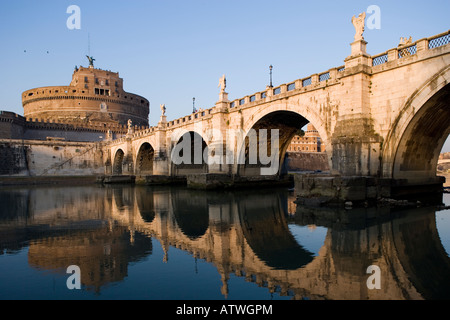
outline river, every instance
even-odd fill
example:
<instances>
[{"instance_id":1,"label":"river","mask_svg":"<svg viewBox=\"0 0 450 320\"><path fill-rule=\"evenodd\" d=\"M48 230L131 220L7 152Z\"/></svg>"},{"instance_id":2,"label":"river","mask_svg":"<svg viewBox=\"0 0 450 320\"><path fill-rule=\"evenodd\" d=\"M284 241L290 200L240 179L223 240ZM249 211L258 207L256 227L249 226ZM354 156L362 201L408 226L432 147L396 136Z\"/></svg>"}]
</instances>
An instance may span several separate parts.
<instances>
[{"instance_id":1,"label":"river","mask_svg":"<svg viewBox=\"0 0 450 320\"><path fill-rule=\"evenodd\" d=\"M221 192L192 190L184 187L95 186L3 187L0 192L0 299L94 299L205 300L355 300L380 299L405 300L450 298L450 211L433 206L353 208L308 208L295 205L295 195L284 188ZM443 203L450 205L450 194L443 194ZM73 273L69 266L78 266L79 272ZM72 287L79 280L81 288Z\"/></svg>"}]
</instances>

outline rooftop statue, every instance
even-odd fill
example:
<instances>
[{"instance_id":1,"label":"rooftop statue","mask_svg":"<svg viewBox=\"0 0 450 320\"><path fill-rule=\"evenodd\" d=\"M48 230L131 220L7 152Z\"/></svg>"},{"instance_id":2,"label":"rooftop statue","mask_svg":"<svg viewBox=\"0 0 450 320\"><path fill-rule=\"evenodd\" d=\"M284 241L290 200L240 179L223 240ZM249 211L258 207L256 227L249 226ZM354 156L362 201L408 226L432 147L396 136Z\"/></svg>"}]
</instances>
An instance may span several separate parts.
<instances>
[{"instance_id":1,"label":"rooftop statue","mask_svg":"<svg viewBox=\"0 0 450 320\"><path fill-rule=\"evenodd\" d=\"M87 59L88 57L89 62L89 66L90 66L94 67L94 63L95 59L91 56L91 57L86 55Z\"/></svg>"},{"instance_id":2,"label":"rooftop statue","mask_svg":"<svg viewBox=\"0 0 450 320\"><path fill-rule=\"evenodd\" d=\"M363 35L365 22L366 14L367 13L363 12L356 18L354 15L352 18L352 24L354 25L356 33L355 31L354 41L363 40L364 40Z\"/></svg>"}]
</instances>

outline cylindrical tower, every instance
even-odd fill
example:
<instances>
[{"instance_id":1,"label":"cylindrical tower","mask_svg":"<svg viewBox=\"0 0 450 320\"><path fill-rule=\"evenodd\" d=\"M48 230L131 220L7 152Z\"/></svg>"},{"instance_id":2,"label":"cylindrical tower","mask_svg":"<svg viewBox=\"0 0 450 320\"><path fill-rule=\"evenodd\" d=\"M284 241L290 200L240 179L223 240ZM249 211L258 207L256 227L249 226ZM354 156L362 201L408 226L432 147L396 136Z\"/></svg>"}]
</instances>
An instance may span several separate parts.
<instances>
[{"instance_id":1,"label":"cylindrical tower","mask_svg":"<svg viewBox=\"0 0 450 320\"><path fill-rule=\"evenodd\" d=\"M125 126L130 118L133 124L139 126L149 126L149 101L143 97L123 91L123 80L118 73L94 68L92 64L89 68L81 67L76 67L69 86L62 86L42 87L25 91L22 95L22 100L25 118L53 122L65 123L96 124L102 123L106 126L112 123L118 123Z\"/></svg>"}]
</instances>

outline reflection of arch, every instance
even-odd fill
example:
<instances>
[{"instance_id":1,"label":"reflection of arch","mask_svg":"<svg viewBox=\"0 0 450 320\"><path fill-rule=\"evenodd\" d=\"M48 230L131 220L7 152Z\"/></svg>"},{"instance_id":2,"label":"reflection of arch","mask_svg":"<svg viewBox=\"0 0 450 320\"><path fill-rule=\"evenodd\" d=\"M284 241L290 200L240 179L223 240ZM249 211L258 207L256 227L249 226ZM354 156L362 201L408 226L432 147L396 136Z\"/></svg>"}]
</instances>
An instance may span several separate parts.
<instances>
[{"instance_id":1,"label":"reflection of arch","mask_svg":"<svg viewBox=\"0 0 450 320\"><path fill-rule=\"evenodd\" d=\"M398 251L399 259L415 288L419 291L422 297L428 300L441 300L450 298L450 258L442 245L437 229L434 208L422 208L414 210L416 218L407 220L407 223L399 219L393 221L392 226L395 244Z\"/></svg>"},{"instance_id":2,"label":"reflection of arch","mask_svg":"<svg viewBox=\"0 0 450 320\"><path fill-rule=\"evenodd\" d=\"M271 129L278 129L279 135L278 161L279 167L278 174L281 173L281 167L283 163L287 149L293 137L297 134L299 130L306 125L309 121L298 113L293 111L273 111L260 118L250 127L247 128L245 141L239 152L240 158L246 163L238 165L238 175L260 175L260 167L268 167L269 165L262 166L259 160L261 142L259 138L261 133L260 129L267 129L267 150L266 155L270 155L271 149ZM250 161L252 149L258 156L258 163L252 163L251 159ZM253 133L257 140L256 146L252 141L251 135Z\"/></svg>"},{"instance_id":3,"label":"reflection of arch","mask_svg":"<svg viewBox=\"0 0 450 320\"><path fill-rule=\"evenodd\" d=\"M450 132L450 67L447 67L431 78L409 98L396 119L387 137L383 147L383 157L382 164L384 177L401 178L414 178L425 179L435 177L438 156Z\"/></svg>"},{"instance_id":4,"label":"reflection of arch","mask_svg":"<svg viewBox=\"0 0 450 320\"><path fill-rule=\"evenodd\" d=\"M122 210L126 208L132 208L134 204L134 193L133 189L129 188L115 187L113 190L115 202L118 209Z\"/></svg>"},{"instance_id":5,"label":"reflection of arch","mask_svg":"<svg viewBox=\"0 0 450 320\"><path fill-rule=\"evenodd\" d=\"M154 207L153 194L149 189L142 187L137 187L136 189L135 187L136 196L136 200L139 211L142 218L145 222L150 223L155 219L155 211Z\"/></svg>"},{"instance_id":6,"label":"reflection of arch","mask_svg":"<svg viewBox=\"0 0 450 320\"><path fill-rule=\"evenodd\" d=\"M123 163L124 157L124 152L120 149L119 148L116 152L113 163L113 175L121 175L123 171L122 170Z\"/></svg>"},{"instance_id":7,"label":"reflection of arch","mask_svg":"<svg viewBox=\"0 0 450 320\"><path fill-rule=\"evenodd\" d=\"M261 195L247 195L239 201L239 215L241 227L247 242L257 256L271 268L283 270L294 270L302 267L313 261L313 253L306 250L297 242L290 232L285 216L280 195L272 192Z\"/></svg>"},{"instance_id":8,"label":"reflection of arch","mask_svg":"<svg viewBox=\"0 0 450 320\"><path fill-rule=\"evenodd\" d=\"M176 221L183 233L190 239L194 240L203 236L209 228L209 214L208 210L207 199L203 193L193 190L182 190L176 189L174 193L172 193L172 206Z\"/></svg>"},{"instance_id":9,"label":"reflection of arch","mask_svg":"<svg viewBox=\"0 0 450 320\"><path fill-rule=\"evenodd\" d=\"M143 175L152 175L153 171L153 162L155 151L154 153L154 149L148 142L144 142L140 147L136 157L136 174Z\"/></svg>"},{"instance_id":10,"label":"reflection of arch","mask_svg":"<svg viewBox=\"0 0 450 320\"><path fill-rule=\"evenodd\" d=\"M203 138L199 133L192 131L186 132L179 138L172 151L172 169L173 174L178 175L201 173L208 173L208 165L204 158L204 154L207 153L207 144ZM181 161L183 163L178 163L177 161Z\"/></svg>"}]
</instances>

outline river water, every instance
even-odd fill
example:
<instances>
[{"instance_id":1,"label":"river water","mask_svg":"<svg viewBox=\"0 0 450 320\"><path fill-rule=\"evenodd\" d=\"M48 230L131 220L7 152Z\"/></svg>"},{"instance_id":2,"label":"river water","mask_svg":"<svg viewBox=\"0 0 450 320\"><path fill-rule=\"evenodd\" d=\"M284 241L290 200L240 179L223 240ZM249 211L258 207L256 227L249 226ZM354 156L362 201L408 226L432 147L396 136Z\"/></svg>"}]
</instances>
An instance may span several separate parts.
<instances>
[{"instance_id":1,"label":"river water","mask_svg":"<svg viewBox=\"0 0 450 320\"><path fill-rule=\"evenodd\" d=\"M286 189L241 190L232 192L196 191L182 187L96 186L1 188L0 196L0 299L140 299L163 300L273 300L328 299L351 300L384 299L404 300L421 299L450 299L450 211L433 206L361 208L347 209L297 207L294 194ZM443 203L450 204L450 194L443 194ZM71 266L77 266L79 271L72 274ZM80 280L80 288L69 289Z\"/></svg>"}]
</instances>

